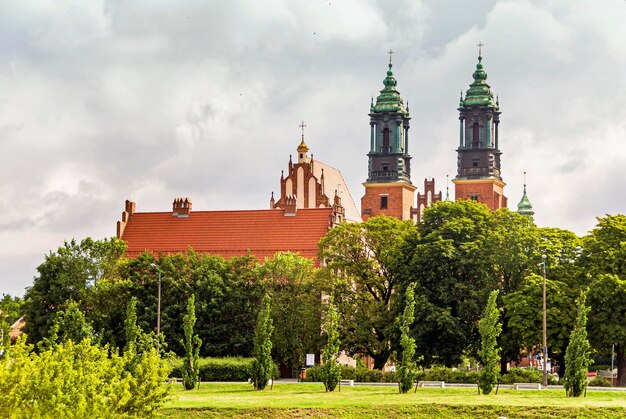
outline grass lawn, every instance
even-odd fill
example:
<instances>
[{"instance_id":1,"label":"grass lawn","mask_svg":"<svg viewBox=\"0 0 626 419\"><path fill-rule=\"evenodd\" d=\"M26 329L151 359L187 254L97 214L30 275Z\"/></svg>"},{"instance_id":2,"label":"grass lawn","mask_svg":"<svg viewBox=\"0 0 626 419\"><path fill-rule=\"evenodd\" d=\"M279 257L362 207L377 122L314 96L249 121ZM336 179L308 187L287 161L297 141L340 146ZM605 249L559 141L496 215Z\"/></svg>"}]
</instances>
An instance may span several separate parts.
<instances>
[{"instance_id":1,"label":"grass lawn","mask_svg":"<svg viewBox=\"0 0 626 419\"><path fill-rule=\"evenodd\" d=\"M520 390L500 389L499 394L478 395L475 388L419 388L416 393L398 394L397 387L382 387L372 386L342 387L341 392L325 393L322 385L315 383L293 384L276 384L273 390L253 391L251 385L241 384L202 384L200 390L183 391L181 386L172 386L170 399L160 413L165 418L184 417L194 418L207 417L283 418L292 417L304 418L311 417L382 418L495 418L502 416L510 418L626 418L626 393L589 391L586 398L566 398L563 390Z\"/></svg>"}]
</instances>

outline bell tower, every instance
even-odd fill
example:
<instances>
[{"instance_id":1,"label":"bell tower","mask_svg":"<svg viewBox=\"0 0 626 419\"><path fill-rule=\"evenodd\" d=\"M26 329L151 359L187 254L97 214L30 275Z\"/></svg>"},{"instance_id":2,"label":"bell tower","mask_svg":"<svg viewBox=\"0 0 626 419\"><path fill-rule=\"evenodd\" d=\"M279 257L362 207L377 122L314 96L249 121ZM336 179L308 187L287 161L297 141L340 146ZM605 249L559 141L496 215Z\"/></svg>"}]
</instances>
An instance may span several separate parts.
<instances>
[{"instance_id":1,"label":"bell tower","mask_svg":"<svg viewBox=\"0 0 626 419\"><path fill-rule=\"evenodd\" d=\"M477 201L486 205L492 210L507 207L507 199L504 195L504 183L501 177L501 170L498 127L500 113L499 102L494 97L489 86L486 82L487 76L482 64L482 43L479 43L479 54L475 72L473 74L473 82L468 89L464 99L462 92L458 110L459 114L460 128L458 154L458 171L454 182L456 199L464 199Z\"/></svg>"},{"instance_id":2,"label":"bell tower","mask_svg":"<svg viewBox=\"0 0 626 419\"><path fill-rule=\"evenodd\" d=\"M370 107L370 124L371 128L368 173L367 181L363 184L365 188L365 195L361 198L362 219L366 220L371 217L382 214L395 217L402 220L411 220L411 208L414 202L414 194L416 187L412 185L410 178L410 163L411 157L408 153L409 109L404 104L399 92L396 88L397 82L392 71L391 55L393 51L389 50L390 58L386 77L383 82L384 86L374 104L373 97Z\"/></svg>"}]
</instances>

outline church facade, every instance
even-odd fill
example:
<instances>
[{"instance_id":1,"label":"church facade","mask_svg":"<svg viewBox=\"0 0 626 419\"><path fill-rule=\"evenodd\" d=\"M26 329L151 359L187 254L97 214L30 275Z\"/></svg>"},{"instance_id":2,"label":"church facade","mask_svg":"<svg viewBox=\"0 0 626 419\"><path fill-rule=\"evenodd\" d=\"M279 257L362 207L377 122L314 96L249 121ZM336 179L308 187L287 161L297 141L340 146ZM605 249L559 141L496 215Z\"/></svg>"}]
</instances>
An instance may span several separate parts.
<instances>
[{"instance_id":1,"label":"church facade","mask_svg":"<svg viewBox=\"0 0 626 419\"><path fill-rule=\"evenodd\" d=\"M318 242L330 228L342 222L358 222L379 215L392 216L402 220L420 221L426 207L443 199L441 191L436 192L435 179L424 179L423 191L418 192L411 180L411 157L409 150L410 112L399 93L390 56L387 72L379 96L371 101L369 113L370 133L368 159L368 177L363 184L365 190L359 211L340 171L314 159L304 139L304 125L295 161L290 155L286 173L281 173L279 197L271 194L268 210L193 211L190 198L178 198L173 201L171 212L137 212L135 202L126 201L121 220L117 224L117 237L127 243L129 257L135 257L145 251L155 253L180 253L190 249L229 257L244 255L249 252L262 261L280 251L291 251L316 260ZM507 199L504 193L505 183L501 175L501 155L499 139L500 106L487 81L480 50L472 82L459 103L459 135L457 152L457 173L453 180L456 198L477 201L494 210L507 207ZM531 217L534 213L527 195L524 181L524 193L517 211ZM447 191L445 201L450 200Z\"/></svg>"}]
</instances>

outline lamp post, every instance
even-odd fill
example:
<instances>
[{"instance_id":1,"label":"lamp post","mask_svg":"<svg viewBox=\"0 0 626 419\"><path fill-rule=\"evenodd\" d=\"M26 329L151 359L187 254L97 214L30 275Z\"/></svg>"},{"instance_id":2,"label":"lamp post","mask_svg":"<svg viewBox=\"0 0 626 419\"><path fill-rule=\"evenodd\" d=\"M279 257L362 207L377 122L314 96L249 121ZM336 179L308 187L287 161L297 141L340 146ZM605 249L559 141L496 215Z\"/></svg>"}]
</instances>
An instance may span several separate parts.
<instances>
[{"instance_id":1,"label":"lamp post","mask_svg":"<svg viewBox=\"0 0 626 419\"><path fill-rule=\"evenodd\" d=\"M542 253L543 265L543 386L546 387L547 385L547 325L546 302L546 255Z\"/></svg>"},{"instance_id":2,"label":"lamp post","mask_svg":"<svg viewBox=\"0 0 626 419\"><path fill-rule=\"evenodd\" d=\"M161 292L161 271L157 265L153 263L150 266L158 271L158 291L157 312L157 335L160 335L160 324Z\"/></svg>"}]
</instances>

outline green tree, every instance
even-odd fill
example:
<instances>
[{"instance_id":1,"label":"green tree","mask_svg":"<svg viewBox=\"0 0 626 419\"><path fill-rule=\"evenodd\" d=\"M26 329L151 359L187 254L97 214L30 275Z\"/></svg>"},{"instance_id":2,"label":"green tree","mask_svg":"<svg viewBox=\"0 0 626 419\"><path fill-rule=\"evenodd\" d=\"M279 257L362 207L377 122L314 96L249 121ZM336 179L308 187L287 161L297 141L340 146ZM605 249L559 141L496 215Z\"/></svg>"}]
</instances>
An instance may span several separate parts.
<instances>
[{"instance_id":1,"label":"green tree","mask_svg":"<svg viewBox=\"0 0 626 419\"><path fill-rule=\"evenodd\" d=\"M324 329L326 336L326 343L322 351L322 364L319 371L320 378L324 385L327 392L332 392L339 383L341 376L341 367L337 361L337 357L339 353L340 345L338 324L339 322L339 315L333 301L333 297L330 296L327 303L327 309L324 321Z\"/></svg>"},{"instance_id":2,"label":"green tree","mask_svg":"<svg viewBox=\"0 0 626 419\"><path fill-rule=\"evenodd\" d=\"M11 327L22 315L23 300L18 297L13 297L7 294L3 294L0 300L0 356L1 358L10 345L10 333Z\"/></svg>"},{"instance_id":3,"label":"green tree","mask_svg":"<svg viewBox=\"0 0 626 419\"><path fill-rule=\"evenodd\" d=\"M418 234L409 235L402 250L402 258L399 267L403 284L416 283L416 326L413 330L418 352L423 356L424 365L442 364L449 367L459 364L465 355L475 357L481 342L477 326L490 291L497 288L498 282L493 270L492 249L488 246L493 230L493 219L487 206L470 201L462 200L457 202L439 202L426 209L422 221L418 226Z\"/></svg>"},{"instance_id":4,"label":"green tree","mask_svg":"<svg viewBox=\"0 0 626 419\"><path fill-rule=\"evenodd\" d=\"M77 302L73 301L69 301L65 310L62 310L56 313L54 320L53 335L56 335L58 341L60 342L73 341L78 343L85 339L94 340L95 335L92 327L86 319Z\"/></svg>"},{"instance_id":5,"label":"green tree","mask_svg":"<svg viewBox=\"0 0 626 419\"><path fill-rule=\"evenodd\" d=\"M279 363L291 369L304 365L306 353L317 353L321 347L321 338L320 334L322 311L321 298L321 290L317 283L317 278L310 259L302 257L292 253L278 253L272 258L268 258L259 270L263 286L271 296L272 320L274 327L274 333L272 337L273 351L273 359Z\"/></svg>"},{"instance_id":6,"label":"green tree","mask_svg":"<svg viewBox=\"0 0 626 419\"><path fill-rule=\"evenodd\" d=\"M591 283L587 298L591 308L589 315L589 332L590 341L596 350L607 352L614 343L617 355L618 380L619 386L626 386L626 327L623 320L623 315L626 309L626 216L621 214L598 217L598 224L592 231L583 238L582 264Z\"/></svg>"},{"instance_id":7,"label":"green tree","mask_svg":"<svg viewBox=\"0 0 626 419\"><path fill-rule=\"evenodd\" d=\"M122 257L126 247L125 243L114 238L97 241L87 238L78 243L74 240L66 242L54 252L47 254L43 263L37 267L38 274L35 278L33 285L27 289L24 299L24 314L26 325L24 330L28 335L29 342L38 342L44 337L49 335L49 330L53 325L55 314L67 307L70 301L80 301L84 312L89 316L91 295L95 284L102 280L116 275L119 261Z\"/></svg>"},{"instance_id":8,"label":"green tree","mask_svg":"<svg viewBox=\"0 0 626 419\"><path fill-rule=\"evenodd\" d=\"M479 375L479 381L480 387L484 394L489 394L492 390L498 378L498 362L500 355L500 350L498 347L497 340L501 332L501 325L499 321L500 311L497 306L498 290L494 290L490 294L483 316L479 322L478 326L481 337L481 346L479 355L482 365Z\"/></svg>"},{"instance_id":9,"label":"green tree","mask_svg":"<svg viewBox=\"0 0 626 419\"><path fill-rule=\"evenodd\" d=\"M140 330L137 324L137 314L136 310L137 300L135 297L132 297L127 306L126 313L126 317L124 321L126 343L124 347L124 353L129 352L136 353L137 342Z\"/></svg>"},{"instance_id":10,"label":"green tree","mask_svg":"<svg viewBox=\"0 0 626 419\"><path fill-rule=\"evenodd\" d=\"M400 330L401 334L400 341L400 345L402 349L401 355L401 359L397 374L400 393L406 393L413 387L417 372L417 366L415 360L415 351L416 345L415 340L411 335L411 327L414 321L415 303L415 284L410 284L405 293L405 307L400 322Z\"/></svg>"},{"instance_id":11,"label":"green tree","mask_svg":"<svg viewBox=\"0 0 626 419\"><path fill-rule=\"evenodd\" d=\"M569 344L567 347L565 358L566 368L564 379L564 387L568 397L578 397L582 395L587 385L587 378L588 368L591 362L590 355L590 345L587 336L587 314L589 310L586 304L586 294L582 292L576 302L578 313L575 326L572 331Z\"/></svg>"},{"instance_id":12,"label":"green tree","mask_svg":"<svg viewBox=\"0 0 626 419\"><path fill-rule=\"evenodd\" d=\"M185 357L182 370L183 384L186 390L190 390L194 388L198 381L199 367L198 362L199 354L199 350L201 343L201 339L194 333L194 329L196 321L195 308L195 298L193 294L188 300L186 313L183 318L183 326L185 339L181 343L185 350Z\"/></svg>"},{"instance_id":13,"label":"green tree","mask_svg":"<svg viewBox=\"0 0 626 419\"><path fill-rule=\"evenodd\" d=\"M272 348L272 339L273 327L271 315L271 297L266 293L261 302L261 307L258 314L257 325L254 338L254 358L252 366L252 384L256 390L263 390L267 386L269 378L272 378L272 374L274 367L271 356Z\"/></svg>"},{"instance_id":14,"label":"green tree","mask_svg":"<svg viewBox=\"0 0 626 419\"><path fill-rule=\"evenodd\" d=\"M382 369L395 349L399 337L396 319L402 308L402 301L397 291L399 283L398 272L398 259L401 254L400 250L406 237L416 231L412 223L399 220L393 217L378 216L361 223L344 223L330 230L320 241L319 259L326 263L321 276L326 277L332 284L336 304L341 313L341 334L344 347L350 355L363 354L369 355L374 361L374 368Z\"/></svg>"}]
</instances>

